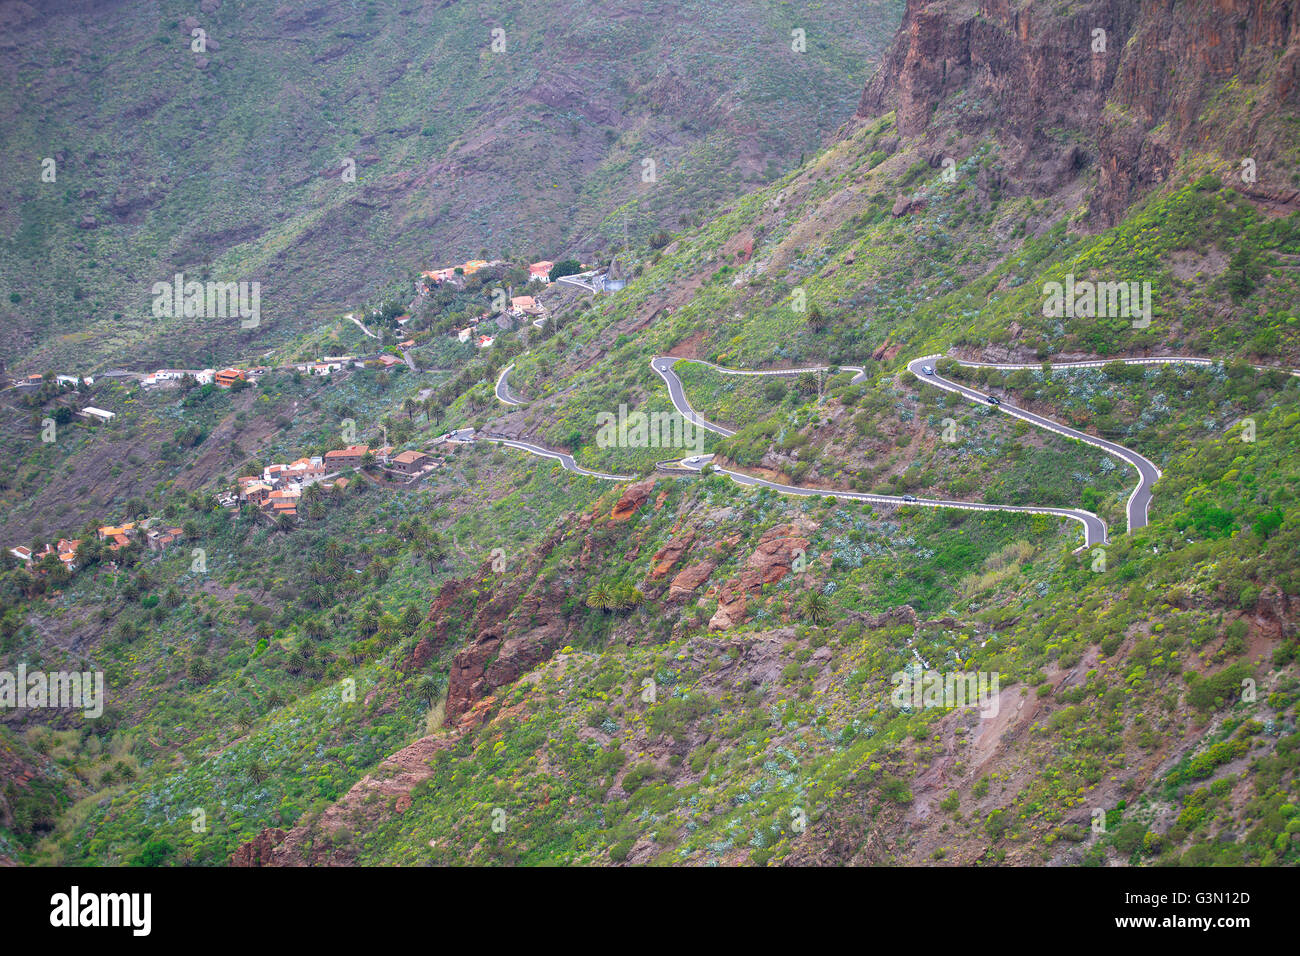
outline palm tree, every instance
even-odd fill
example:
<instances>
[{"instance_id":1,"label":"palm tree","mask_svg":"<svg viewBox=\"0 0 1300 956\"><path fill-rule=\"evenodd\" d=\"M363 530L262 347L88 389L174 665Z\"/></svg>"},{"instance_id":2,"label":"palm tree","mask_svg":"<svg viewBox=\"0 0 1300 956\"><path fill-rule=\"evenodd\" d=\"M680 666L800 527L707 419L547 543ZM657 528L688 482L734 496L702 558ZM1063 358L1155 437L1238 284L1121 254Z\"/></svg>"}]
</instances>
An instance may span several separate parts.
<instances>
[{"instance_id":1,"label":"palm tree","mask_svg":"<svg viewBox=\"0 0 1300 956\"><path fill-rule=\"evenodd\" d=\"M436 532L423 528L421 535L413 540L412 548L415 553L423 556L428 560L430 573L434 573L438 564L444 560L447 554L447 549L442 539Z\"/></svg>"},{"instance_id":2,"label":"palm tree","mask_svg":"<svg viewBox=\"0 0 1300 956\"><path fill-rule=\"evenodd\" d=\"M390 646L397 640L400 630L400 623L393 615L386 613L381 616L375 635L381 646L386 647Z\"/></svg>"},{"instance_id":3,"label":"palm tree","mask_svg":"<svg viewBox=\"0 0 1300 956\"><path fill-rule=\"evenodd\" d=\"M295 648L290 654L287 660L287 668L289 672L296 675L309 666L311 661L309 655L304 648L300 646Z\"/></svg>"},{"instance_id":4,"label":"palm tree","mask_svg":"<svg viewBox=\"0 0 1300 956\"><path fill-rule=\"evenodd\" d=\"M424 703L427 707L432 707L440 695L440 688L436 679L429 675L425 675L416 683L415 692L416 698Z\"/></svg>"},{"instance_id":5,"label":"palm tree","mask_svg":"<svg viewBox=\"0 0 1300 956\"><path fill-rule=\"evenodd\" d=\"M415 398L408 397L403 402L403 409L408 415L408 421L413 420L413 413L416 408L419 407L419 403Z\"/></svg>"},{"instance_id":6,"label":"palm tree","mask_svg":"<svg viewBox=\"0 0 1300 956\"><path fill-rule=\"evenodd\" d=\"M613 605L613 595L609 586L602 581L593 587L589 592L586 599L586 605L594 610L609 611Z\"/></svg>"},{"instance_id":7,"label":"palm tree","mask_svg":"<svg viewBox=\"0 0 1300 956\"><path fill-rule=\"evenodd\" d=\"M355 614L354 622L358 632L366 637L372 636L378 628L381 609L377 600L372 598Z\"/></svg>"}]
</instances>

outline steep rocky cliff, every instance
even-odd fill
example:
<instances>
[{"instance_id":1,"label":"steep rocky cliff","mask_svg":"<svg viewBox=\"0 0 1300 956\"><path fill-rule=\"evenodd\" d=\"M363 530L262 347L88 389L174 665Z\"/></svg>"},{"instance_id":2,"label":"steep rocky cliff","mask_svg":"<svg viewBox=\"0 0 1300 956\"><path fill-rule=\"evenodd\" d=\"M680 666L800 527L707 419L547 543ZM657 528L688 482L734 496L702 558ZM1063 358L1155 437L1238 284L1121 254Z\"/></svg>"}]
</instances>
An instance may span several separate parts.
<instances>
[{"instance_id":1,"label":"steep rocky cliff","mask_svg":"<svg viewBox=\"0 0 1300 956\"><path fill-rule=\"evenodd\" d=\"M1011 188L1032 194L1052 191L1081 170L1095 170L1091 203L1097 227L1114 224L1130 204L1171 174L1188 152L1212 152L1236 165L1251 159L1254 169L1240 178L1242 191L1263 202L1295 208L1300 198L1294 179L1295 140L1279 118L1300 101L1300 28L1294 3L1275 0L1216 0L1212 2L1109 0L1070 4L1000 0L909 0L900 34L864 92L856 115L864 120L895 109L899 131L941 149L953 134L992 133L1001 142Z\"/></svg>"}]
</instances>

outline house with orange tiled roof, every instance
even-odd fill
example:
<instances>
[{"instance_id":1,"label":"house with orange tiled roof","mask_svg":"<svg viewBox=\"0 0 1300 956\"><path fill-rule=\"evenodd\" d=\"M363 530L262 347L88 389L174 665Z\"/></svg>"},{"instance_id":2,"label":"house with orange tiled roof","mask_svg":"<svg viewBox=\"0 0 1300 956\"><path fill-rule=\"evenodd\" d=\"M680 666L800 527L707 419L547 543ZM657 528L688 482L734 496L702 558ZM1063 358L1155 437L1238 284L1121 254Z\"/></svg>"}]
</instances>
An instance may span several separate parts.
<instances>
[{"instance_id":1,"label":"house with orange tiled roof","mask_svg":"<svg viewBox=\"0 0 1300 956\"><path fill-rule=\"evenodd\" d=\"M219 387L228 388L232 387L236 381L246 380L247 376L243 370L235 368L226 368L215 373L214 380Z\"/></svg>"},{"instance_id":2,"label":"house with orange tiled roof","mask_svg":"<svg viewBox=\"0 0 1300 956\"><path fill-rule=\"evenodd\" d=\"M102 541L124 537L129 541L130 536L135 532L136 526L136 522L129 522L119 526L104 526L97 529L97 537Z\"/></svg>"},{"instance_id":3,"label":"house with orange tiled roof","mask_svg":"<svg viewBox=\"0 0 1300 956\"><path fill-rule=\"evenodd\" d=\"M76 560L78 549L81 543L81 539L67 540L69 539L59 539L56 546L58 557L68 571L72 572L76 570Z\"/></svg>"},{"instance_id":4,"label":"house with orange tiled roof","mask_svg":"<svg viewBox=\"0 0 1300 956\"><path fill-rule=\"evenodd\" d=\"M324 457L325 464L327 470L336 470L340 468L355 467L359 466L363 457L369 452L369 445L352 445L343 449L327 451Z\"/></svg>"},{"instance_id":5,"label":"house with orange tiled roof","mask_svg":"<svg viewBox=\"0 0 1300 956\"><path fill-rule=\"evenodd\" d=\"M242 486L240 490L240 499L260 507L274 489L268 484L259 480L247 485Z\"/></svg>"},{"instance_id":6,"label":"house with orange tiled roof","mask_svg":"<svg viewBox=\"0 0 1300 956\"><path fill-rule=\"evenodd\" d=\"M553 261L543 260L529 265L530 281L540 281L546 284L550 283L549 275L555 264Z\"/></svg>"}]
</instances>

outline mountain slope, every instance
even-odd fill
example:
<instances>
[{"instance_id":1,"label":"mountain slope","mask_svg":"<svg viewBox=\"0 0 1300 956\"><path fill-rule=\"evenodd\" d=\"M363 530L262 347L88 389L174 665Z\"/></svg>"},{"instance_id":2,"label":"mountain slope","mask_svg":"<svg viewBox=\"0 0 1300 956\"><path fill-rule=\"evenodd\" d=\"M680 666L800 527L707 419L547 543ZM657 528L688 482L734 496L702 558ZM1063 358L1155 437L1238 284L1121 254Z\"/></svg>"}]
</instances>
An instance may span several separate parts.
<instances>
[{"instance_id":1,"label":"mountain slope","mask_svg":"<svg viewBox=\"0 0 1300 956\"><path fill-rule=\"evenodd\" d=\"M101 2L90 19L81 5L6 3L0 65L6 96L0 148L25 170L0 208L1 359L36 371L73 366L83 374L115 364L136 367L221 363L286 340L310 325L386 290L407 293L413 271L479 256L561 260L565 254L592 254L629 232L644 236L786 170L841 120L870 63L896 26L900 4L832 2L801 24L787 6L768 2L604 5L595 16L590 5L463 2L275 4ZM151 316L152 285L179 272L200 280L261 282L263 324L253 331L219 319L180 324ZM806 52L791 51L795 28L806 30ZM203 53L191 50L193 30L205 30ZM46 159L55 161L53 183L41 178ZM642 181L651 160L655 182Z\"/></svg>"},{"instance_id":2,"label":"mountain slope","mask_svg":"<svg viewBox=\"0 0 1300 956\"><path fill-rule=\"evenodd\" d=\"M360 369L337 384L266 377L267 406L290 400L312 411L278 429L257 460L326 446L332 421L354 417L362 439L423 447L450 428L473 427L571 453L584 467L638 476L611 486L516 449L478 441L452 453L424 486L404 490L367 480L289 529L229 518L198 490L142 489L139 507L188 524L217 570L205 578L175 551L41 585L16 568L0 576L6 661L104 660L121 697L108 722L14 723L23 773L40 779L2 851L25 862L265 864L849 864L1294 865L1300 861L1300 676L1297 635L1300 588L1300 378L1278 369L1300 368L1295 263L1300 260L1300 217L1272 193L1297 126L1287 97L1261 114L1260 179L1243 183L1237 149L1170 132L1168 169L1144 179L1143 156L1094 147L1113 117L1132 114L1142 143L1163 138L1168 112L1139 117L1123 97L1124 57L1072 104L1064 83L1094 54L1063 47L1105 15L1127 51L1183 4L916 3L868 91L883 112L849 118L839 138L796 171L631 256L633 281L615 296L556 298L545 326L505 334L446 378ZM601 414L672 409L652 356L692 357L747 370L841 364L864 370L754 380L678 365L691 405L739 433L705 446L719 464L823 492L806 498L737 484L722 474L656 469L686 448L608 446L597 432ZM1181 62L1177 82L1198 112L1186 129L1238 130L1241 85L1276 83L1290 33L1266 27L1279 5L1218 3L1180 44L1212 53ZM1122 515L1136 475L1097 450L927 385L906 363L937 352L1034 366L947 372L1009 403L1137 450L1160 469L1147 526L1128 529ZM1049 503L1093 509L1110 519L1110 541L1081 551L1077 525L1048 516L843 501L829 492L914 490L975 502ZM1049 282L1151 281L1152 316L1044 315ZM986 711L893 694L910 668L999 678ZM132 407L125 427L166 420L259 424L268 412L238 395L205 399L204 416L160 394ZM464 303L432 303L414 322L424 350L441 356ZM1208 365L1052 367L1068 360L1171 352L1213 360ZM76 769L66 808L49 797L61 765ZM493 388L504 368L522 405L503 405ZM1074 153L1024 151L1023 142L1076 142ZM424 386L439 400L433 413L406 404ZM190 828L192 807L209 808L208 830ZM1229 25L1250 43L1211 43ZM1113 221L1088 213L1115 201ZM959 86L943 76L971 63Z\"/></svg>"}]
</instances>

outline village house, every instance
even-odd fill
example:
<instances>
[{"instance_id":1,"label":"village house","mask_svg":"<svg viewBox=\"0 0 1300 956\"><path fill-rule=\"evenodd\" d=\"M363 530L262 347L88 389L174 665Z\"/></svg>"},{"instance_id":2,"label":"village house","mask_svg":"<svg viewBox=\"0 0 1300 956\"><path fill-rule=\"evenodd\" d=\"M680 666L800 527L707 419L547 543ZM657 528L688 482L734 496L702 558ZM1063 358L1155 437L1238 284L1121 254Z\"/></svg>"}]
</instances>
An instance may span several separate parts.
<instances>
[{"instance_id":1,"label":"village house","mask_svg":"<svg viewBox=\"0 0 1300 956\"><path fill-rule=\"evenodd\" d=\"M387 444L377 449L375 453L376 459L383 464L388 464L394 450L392 446Z\"/></svg>"},{"instance_id":2,"label":"village house","mask_svg":"<svg viewBox=\"0 0 1300 956\"><path fill-rule=\"evenodd\" d=\"M76 559L78 549L81 543L81 539L70 540L61 538L57 543L56 548L59 559L70 573L76 570Z\"/></svg>"},{"instance_id":3,"label":"village house","mask_svg":"<svg viewBox=\"0 0 1300 956\"><path fill-rule=\"evenodd\" d=\"M480 335L477 340L477 346L480 348L487 348L492 346L494 342L494 338L492 336L484 335Z\"/></svg>"},{"instance_id":4,"label":"village house","mask_svg":"<svg viewBox=\"0 0 1300 956\"><path fill-rule=\"evenodd\" d=\"M150 551L162 551L183 537L183 530L178 527L152 529L146 533L146 544Z\"/></svg>"},{"instance_id":5,"label":"village house","mask_svg":"<svg viewBox=\"0 0 1300 956\"><path fill-rule=\"evenodd\" d=\"M461 266L464 276L471 276L481 269L489 265L489 262L485 260L469 260Z\"/></svg>"},{"instance_id":6,"label":"village house","mask_svg":"<svg viewBox=\"0 0 1300 956\"><path fill-rule=\"evenodd\" d=\"M546 309L531 296L516 296L511 299L509 313L517 317L544 315Z\"/></svg>"},{"instance_id":7,"label":"village house","mask_svg":"<svg viewBox=\"0 0 1300 956\"><path fill-rule=\"evenodd\" d=\"M549 274L554 267L555 263L551 261L543 260L529 265L529 269L530 281L539 281L549 286L550 282Z\"/></svg>"},{"instance_id":8,"label":"village house","mask_svg":"<svg viewBox=\"0 0 1300 956\"><path fill-rule=\"evenodd\" d=\"M36 567L47 557L54 556L62 563L66 570L70 573L76 570L77 550L81 543L81 539L71 540L60 538L56 545L46 543L38 553L25 546L18 546L9 549L9 553L13 555L24 563L29 571L40 573Z\"/></svg>"},{"instance_id":9,"label":"village house","mask_svg":"<svg viewBox=\"0 0 1300 956\"><path fill-rule=\"evenodd\" d=\"M292 462L285 466L285 474L291 480L304 484L309 484L325 475L324 460L318 456L309 458L303 457Z\"/></svg>"},{"instance_id":10,"label":"village house","mask_svg":"<svg viewBox=\"0 0 1300 956\"><path fill-rule=\"evenodd\" d=\"M115 417L115 413L91 406L87 406L76 413L92 424L100 424L109 422Z\"/></svg>"},{"instance_id":11,"label":"village house","mask_svg":"<svg viewBox=\"0 0 1300 956\"><path fill-rule=\"evenodd\" d=\"M296 372L318 376L326 376L330 375L332 371L338 370L342 366L336 366L331 363L321 362L308 362L294 365L293 367Z\"/></svg>"},{"instance_id":12,"label":"village house","mask_svg":"<svg viewBox=\"0 0 1300 956\"><path fill-rule=\"evenodd\" d=\"M247 380L246 373L242 370L235 368L227 368L215 373L214 381L219 387L228 388L232 387L236 381Z\"/></svg>"},{"instance_id":13,"label":"village house","mask_svg":"<svg viewBox=\"0 0 1300 956\"><path fill-rule=\"evenodd\" d=\"M254 478L250 483L240 485L240 499L260 508L267 500L273 489L271 485Z\"/></svg>"},{"instance_id":14,"label":"village house","mask_svg":"<svg viewBox=\"0 0 1300 956\"><path fill-rule=\"evenodd\" d=\"M326 451L324 459L327 470L332 471L342 468L359 466L363 457L370 451L369 447L365 445L352 445L343 449Z\"/></svg>"},{"instance_id":15,"label":"village house","mask_svg":"<svg viewBox=\"0 0 1300 956\"><path fill-rule=\"evenodd\" d=\"M101 541L110 543L110 548L116 550L115 544L120 547L130 543L130 539L134 536L137 527L136 522L129 522L119 526L104 526L97 529L97 537Z\"/></svg>"},{"instance_id":16,"label":"village house","mask_svg":"<svg viewBox=\"0 0 1300 956\"><path fill-rule=\"evenodd\" d=\"M146 388L157 387L167 384L181 381L188 375L193 377L198 384L205 384L212 381L212 370L180 369L159 369L142 379L141 385Z\"/></svg>"},{"instance_id":17,"label":"village house","mask_svg":"<svg viewBox=\"0 0 1300 956\"><path fill-rule=\"evenodd\" d=\"M422 472L429 461L429 456L422 452L409 450L401 453L391 459L391 464L394 469L406 475L416 475Z\"/></svg>"},{"instance_id":18,"label":"village house","mask_svg":"<svg viewBox=\"0 0 1300 956\"><path fill-rule=\"evenodd\" d=\"M274 512L278 513L296 508L301 496L301 489L293 488L274 490L267 496L267 501Z\"/></svg>"},{"instance_id":19,"label":"village house","mask_svg":"<svg viewBox=\"0 0 1300 956\"><path fill-rule=\"evenodd\" d=\"M116 551L130 545L136 532L136 522L131 522L120 526L105 526L97 529L97 536L100 541L106 543L110 551Z\"/></svg>"}]
</instances>

